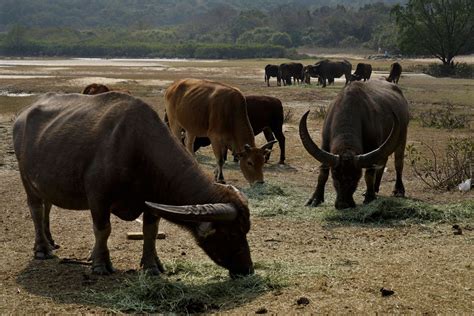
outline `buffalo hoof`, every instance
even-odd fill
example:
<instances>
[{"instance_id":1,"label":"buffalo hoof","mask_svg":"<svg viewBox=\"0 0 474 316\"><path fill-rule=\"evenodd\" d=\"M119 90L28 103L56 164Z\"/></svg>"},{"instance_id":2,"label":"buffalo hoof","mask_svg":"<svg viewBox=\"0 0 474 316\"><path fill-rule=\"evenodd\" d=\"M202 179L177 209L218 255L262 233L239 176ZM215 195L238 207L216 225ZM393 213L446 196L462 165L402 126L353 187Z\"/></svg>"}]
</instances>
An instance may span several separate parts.
<instances>
[{"instance_id":1,"label":"buffalo hoof","mask_svg":"<svg viewBox=\"0 0 474 316\"><path fill-rule=\"evenodd\" d=\"M226 184L225 180L221 179L222 180L216 180L217 183L222 184Z\"/></svg>"},{"instance_id":2,"label":"buffalo hoof","mask_svg":"<svg viewBox=\"0 0 474 316\"><path fill-rule=\"evenodd\" d=\"M35 259L40 260L44 260L56 258L56 256L50 251L35 251L34 256Z\"/></svg>"},{"instance_id":3,"label":"buffalo hoof","mask_svg":"<svg viewBox=\"0 0 474 316\"><path fill-rule=\"evenodd\" d=\"M151 275L158 275L165 272L165 270L161 262L157 256L151 260L153 262L149 263L144 263L145 260L142 257L141 264L143 266L143 270L147 273Z\"/></svg>"},{"instance_id":4,"label":"buffalo hoof","mask_svg":"<svg viewBox=\"0 0 474 316\"><path fill-rule=\"evenodd\" d=\"M111 264L111 263L107 264L101 264L93 265L92 268L92 273L98 275L109 275L115 272L115 270Z\"/></svg>"},{"instance_id":5,"label":"buffalo hoof","mask_svg":"<svg viewBox=\"0 0 474 316\"><path fill-rule=\"evenodd\" d=\"M278 163L278 164L283 165L286 163L282 160L281 159Z\"/></svg>"},{"instance_id":6,"label":"buffalo hoof","mask_svg":"<svg viewBox=\"0 0 474 316\"><path fill-rule=\"evenodd\" d=\"M404 192L394 191L392 192L392 196L397 197L405 198L403 197L405 197L405 193Z\"/></svg>"},{"instance_id":7,"label":"buffalo hoof","mask_svg":"<svg viewBox=\"0 0 474 316\"><path fill-rule=\"evenodd\" d=\"M319 206L323 201L324 203L324 200L313 199L309 199L306 203L305 206L315 207Z\"/></svg>"},{"instance_id":8,"label":"buffalo hoof","mask_svg":"<svg viewBox=\"0 0 474 316\"><path fill-rule=\"evenodd\" d=\"M365 204L367 204L375 200L376 198L376 196L370 196L366 195L363 202Z\"/></svg>"}]
</instances>

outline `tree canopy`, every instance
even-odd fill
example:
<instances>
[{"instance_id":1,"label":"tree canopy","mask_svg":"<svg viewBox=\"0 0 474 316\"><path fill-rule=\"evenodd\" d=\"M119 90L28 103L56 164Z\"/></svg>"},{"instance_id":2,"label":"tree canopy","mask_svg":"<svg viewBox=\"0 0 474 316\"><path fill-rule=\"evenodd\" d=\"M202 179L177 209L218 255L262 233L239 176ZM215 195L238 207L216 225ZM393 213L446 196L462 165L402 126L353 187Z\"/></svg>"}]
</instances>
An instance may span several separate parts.
<instances>
[{"instance_id":1,"label":"tree canopy","mask_svg":"<svg viewBox=\"0 0 474 316\"><path fill-rule=\"evenodd\" d=\"M396 22L400 30L399 43L402 50L408 52L429 54L436 57L442 61L444 65L454 65L453 60L455 56L467 52L473 48L474 36L474 0L409 0L405 6L398 5L394 7L392 11L396 18Z\"/></svg>"}]
</instances>

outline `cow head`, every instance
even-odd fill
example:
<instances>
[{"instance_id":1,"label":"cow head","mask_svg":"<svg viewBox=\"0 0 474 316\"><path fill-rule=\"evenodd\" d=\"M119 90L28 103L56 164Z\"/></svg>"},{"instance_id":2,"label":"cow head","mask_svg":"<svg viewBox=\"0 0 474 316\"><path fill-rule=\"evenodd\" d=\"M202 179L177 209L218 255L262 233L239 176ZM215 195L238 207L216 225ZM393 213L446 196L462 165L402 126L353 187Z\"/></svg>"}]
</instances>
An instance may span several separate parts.
<instances>
[{"instance_id":1,"label":"cow head","mask_svg":"<svg viewBox=\"0 0 474 316\"><path fill-rule=\"evenodd\" d=\"M351 207L355 207L355 203L353 199L353 195L356 189L362 174L362 168L378 168L377 163L385 159L392 152L396 144L399 131L399 123L395 116L394 124L390 134L382 145L378 148L368 153L362 154L358 154L349 148L344 149L338 154L334 154L321 149L317 146L311 138L307 129L307 117L310 111L307 111L300 120L299 129L300 137L305 148L309 154L326 166L330 168L337 196L335 206L338 210Z\"/></svg>"},{"instance_id":2,"label":"cow head","mask_svg":"<svg viewBox=\"0 0 474 316\"><path fill-rule=\"evenodd\" d=\"M247 204L241 201L237 204L229 203L223 203L196 205L175 206L146 202L150 212L156 216L162 217L173 222L180 223L187 227L191 232L195 238L198 244L215 263L225 268L229 271L231 278L253 274L254 271L248 243L246 236L250 228L250 223L248 217L241 214L249 214ZM245 208L240 211L239 208Z\"/></svg>"},{"instance_id":3,"label":"cow head","mask_svg":"<svg viewBox=\"0 0 474 316\"><path fill-rule=\"evenodd\" d=\"M240 168L243 174L246 179L251 185L257 183L264 183L263 171L263 167L265 163L265 158L271 151L271 147L276 141L274 140L266 144L259 148L253 147L247 144L244 147L244 151L236 154L236 156L239 160Z\"/></svg>"}]
</instances>

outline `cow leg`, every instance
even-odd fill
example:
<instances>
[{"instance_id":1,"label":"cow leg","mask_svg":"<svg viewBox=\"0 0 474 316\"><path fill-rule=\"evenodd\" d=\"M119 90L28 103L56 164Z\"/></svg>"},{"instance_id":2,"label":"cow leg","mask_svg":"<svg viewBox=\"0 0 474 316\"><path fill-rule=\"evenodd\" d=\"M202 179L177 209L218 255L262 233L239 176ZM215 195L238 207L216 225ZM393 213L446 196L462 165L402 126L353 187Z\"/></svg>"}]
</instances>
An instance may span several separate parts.
<instances>
[{"instance_id":1,"label":"cow leg","mask_svg":"<svg viewBox=\"0 0 474 316\"><path fill-rule=\"evenodd\" d=\"M89 202L93 223L93 229L95 237L95 244L91 254L92 264L92 273L102 275L107 275L114 272L114 269L110 260L110 257L107 242L111 232L110 215L109 207L95 203Z\"/></svg>"},{"instance_id":2,"label":"cow leg","mask_svg":"<svg viewBox=\"0 0 474 316\"><path fill-rule=\"evenodd\" d=\"M393 192L393 196L400 197L404 197L405 195L405 190L404 185L402 180L402 176L404 164L404 154L406 141L406 137L404 140L396 150L395 152L395 156L394 161L395 159L396 180L395 187Z\"/></svg>"},{"instance_id":3,"label":"cow leg","mask_svg":"<svg viewBox=\"0 0 474 316\"><path fill-rule=\"evenodd\" d=\"M50 230L50 212L52 205L52 204L48 202L44 202L44 226L46 238L47 238L50 244L53 248L53 249L57 249L61 247L55 243L52 237Z\"/></svg>"},{"instance_id":4,"label":"cow leg","mask_svg":"<svg viewBox=\"0 0 474 316\"><path fill-rule=\"evenodd\" d=\"M33 221L35 229L34 259L49 259L54 258L53 252L53 246L51 245L46 233L45 226L45 218L46 214L43 201L39 198L27 192L27 201ZM49 217L49 211L48 214Z\"/></svg>"},{"instance_id":5,"label":"cow leg","mask_svg":"<svg viewBox=\"0 0 474 316\"><path fill-rule=\"evenodd\" d=\"M226 154L227 148L228 147L224 145L219 143L218 141L213 141L211 138L211 145L215 156L217 161L217 165L214 173L215 175L215 181L219 183L225 184L225 182L222 169L225 162L224 158Z\"/></svg>"},{"instance_id":6,"label":"cow leg","mask_svg":"<svg viewBox=\"0 0 474 316\"><path fill-rule=\"evenodd\" d=\"M366 189L364 201L363 203L366 204L376 199L375 190L375 177L376 169L374 168L367 168L365 172L365 180L367 189Z\"/></svg>"},{"instance_id":7,"label":"cow leg","mask_svg":"<svg viewBox=\"0 0 474 316\"><path fill-rule=\"evenodd\" d=\"M275 140L275 138L273 134L271 129L267 127L263 129L263 131L266 141L269 142ZM271 151L267 151L269 152L265 154L265 163L267 163L270 157L271 153ZM272 150L273 146L273 144L272 143L268 149Z\"/></svg>"},{"instance_id":8,"label":"cow leg","mask_svg":"<svg viewBox=\"0 0 474 316\"><path fill-rule=\"evenodd\" d=\"M194 147L194 143L196 139L196 136L192 134L191 134L187 131L186 130L185 144L188 151L194 156L195 154Z\"/></svg>"},{"instance_id":9,"label":"cow leg","mask_svg":"<svg viewBox=\"0 0 474 316\"><path fill-rule=\"evenodd\" d=\"M320 170L318 178L318 181L316 189L311 198L307 201L306 206L310 206L315 207L324 202L324 192L325 186L329 176L329 172L330 168L328 167L329 166L321 165L319 169Z\"/></svg>"},{"instance_id":10,"label":"cow leg","mask_svg":"<svg viewBox=\"0 0 474 316\"><path fill-rule=\"evenodd\" d=\"M156 251L156 238L158 231L159 222L160 218L152 215L146 210L145 210L143 214L143 228L142 228L144 240L143 247L143 252L142 257L140 263L144 270L153 275L157 275L165 271L160 261Z\"/></svg>"}]
</instances>

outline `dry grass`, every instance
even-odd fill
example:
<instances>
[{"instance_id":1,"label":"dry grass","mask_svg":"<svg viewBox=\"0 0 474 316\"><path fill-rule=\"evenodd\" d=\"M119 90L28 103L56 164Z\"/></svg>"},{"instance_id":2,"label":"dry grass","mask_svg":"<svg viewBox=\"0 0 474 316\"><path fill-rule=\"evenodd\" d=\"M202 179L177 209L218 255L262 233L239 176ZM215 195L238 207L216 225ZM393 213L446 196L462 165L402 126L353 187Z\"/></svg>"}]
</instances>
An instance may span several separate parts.
<instances>
[{"instance_id":1,"label":"dry grass","mask_svg":"<svg viewBox=\"0 0 474 316\"><path fill-rule=\"evenodd\" d=\"M85 294L85 299L91 302L98 301L114 312L153 313L172 313L185 314L226 311L251 301L267 292L277 292L294 283L290 280L295 277L303 277L325 274L316 266L291 266L287 264L275 262L259 262L255 263L256 274L254 275L233 280L229 279L225 271L213 264L192 262L180 260L175 260L166 266L167 273L162 276L150 276L142 272L137 273L125 279L123 286L110 292L103 292L91 291Z\"/></svg>"}]
</instances>

